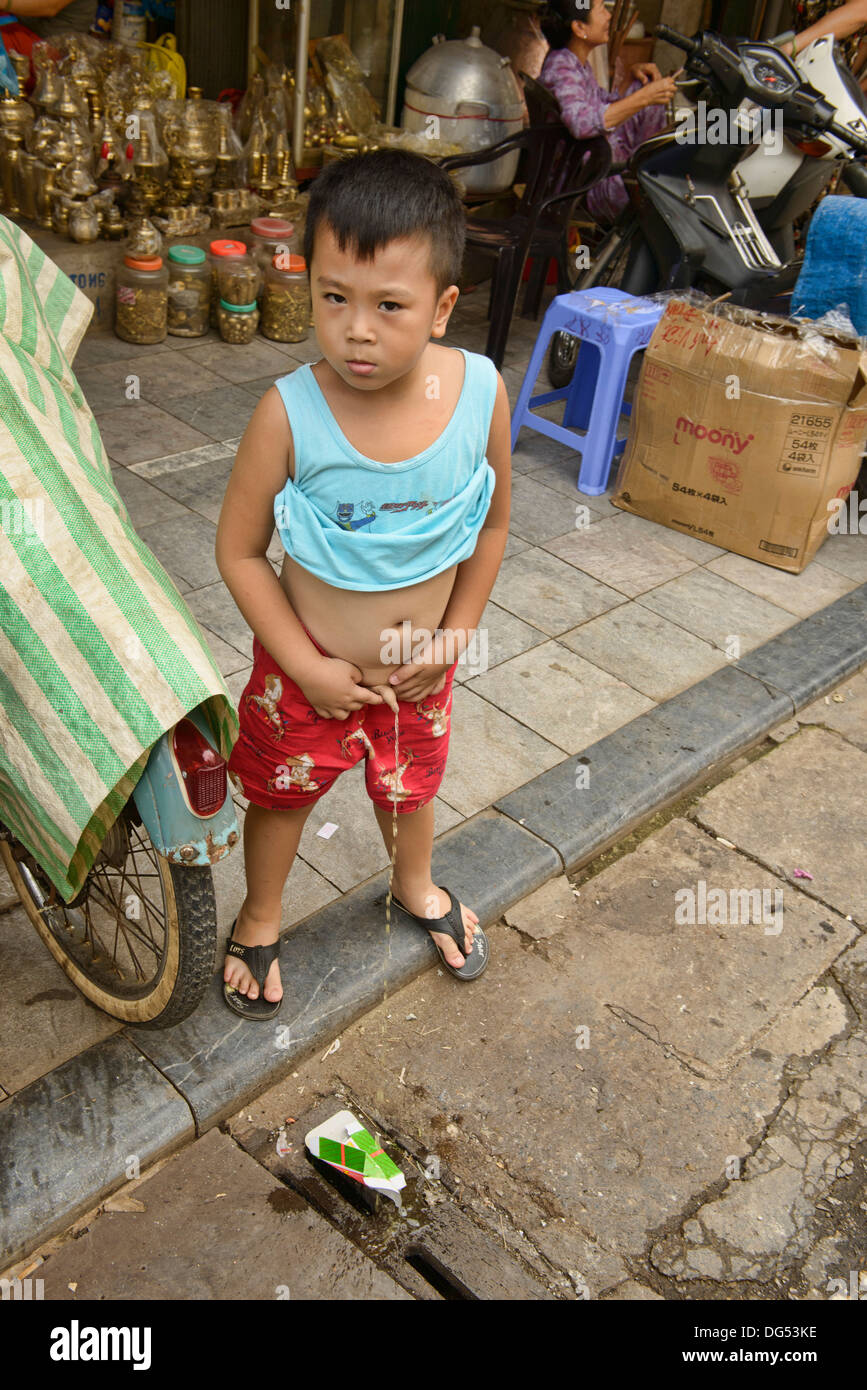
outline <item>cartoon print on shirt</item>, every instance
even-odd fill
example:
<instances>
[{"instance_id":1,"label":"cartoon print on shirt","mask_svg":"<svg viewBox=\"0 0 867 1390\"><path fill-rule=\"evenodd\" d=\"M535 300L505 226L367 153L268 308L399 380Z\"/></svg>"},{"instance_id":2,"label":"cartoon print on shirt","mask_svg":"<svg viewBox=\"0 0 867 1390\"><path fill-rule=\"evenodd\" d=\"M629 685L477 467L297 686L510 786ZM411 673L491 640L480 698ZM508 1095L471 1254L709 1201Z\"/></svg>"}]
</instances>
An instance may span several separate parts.
<instances>
[{"instance_id":1,"label":"cartoon print on shirt","mask_svg":"<svg viewBox=\"0 0 867 1390\"><path fill-rule=\"evenodd\" d=\"M365 501L358 504L360 510L362 514L359 518L355 516L356 503L338 503L334 511L335 519L341 528L348 531L356 531L371 524L376 518L376 509L370 501Z\"/></svg>"},{"instance_id":2,"label":"cartoon print on shirt","mask_svg":"<svg viewBox=\"0 0 867 1390\"><path fill-rule=\"evenodd\" d=\"M376 520L377 510L370 500L357 503L345 502L338 502L332 512L340 528L349 531L357 531L370 526ZM392 513L402 513L410 510L423 511L431 515L436 509L444 506L454 498L450 498L437 502L430 499L416 499L397 502L387 502L380 505L379 512ZM360 514L356 516L356 507Z\"/></svg>"}]
</instances>

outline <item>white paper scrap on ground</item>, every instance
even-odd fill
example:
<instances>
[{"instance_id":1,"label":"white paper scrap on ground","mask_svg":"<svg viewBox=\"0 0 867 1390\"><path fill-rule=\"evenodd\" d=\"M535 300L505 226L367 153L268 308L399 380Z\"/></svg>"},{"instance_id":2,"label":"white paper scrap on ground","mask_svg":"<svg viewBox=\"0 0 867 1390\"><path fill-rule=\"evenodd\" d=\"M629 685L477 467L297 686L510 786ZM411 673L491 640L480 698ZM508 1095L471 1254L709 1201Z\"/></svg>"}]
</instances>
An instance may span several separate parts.
<instances>
[{"instance_id":1,"label":"white paper scrap on ground","mask_svg":"<svg viewBox=\"0 0 867 1390\"><path fill-rule=\"evenodd\" d=\"M329 839L338 828L338 824L327 822L317 832L318 837Z\"/></svg>"},{"instance_id":2,"label":"white paper scrap on ground","mask_svg":"<svg viewBox=\"0 0 867 1390\"><path fill-rule=\"evenodd\" d=\"M305 1145L311 1154L372 1190L379 1191L393 1200L397 1206L401 1205L400 1191L407 1185L405 1177L373 1137L350 1111L343 1110L305 1135Z\"/></svg>"}]
</instances>

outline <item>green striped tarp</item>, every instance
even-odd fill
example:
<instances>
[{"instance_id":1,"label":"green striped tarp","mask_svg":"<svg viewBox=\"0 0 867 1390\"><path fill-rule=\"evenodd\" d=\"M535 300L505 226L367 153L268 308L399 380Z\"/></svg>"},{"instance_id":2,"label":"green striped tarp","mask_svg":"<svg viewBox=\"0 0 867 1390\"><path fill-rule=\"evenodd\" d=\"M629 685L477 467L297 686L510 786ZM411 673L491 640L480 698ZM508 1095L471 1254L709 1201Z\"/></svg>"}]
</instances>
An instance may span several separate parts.
<instances>
[{"instance_id":1,"label":"green striped tarp","mask_svg":"<svg viewBox=\"0 0 867 1390\"><path fill-rule=\"evenodd\" d=\"M80 889L104 838L141 776L153 743L187 713L200 705L219 751L227 758L238 735L238 714L200 628L166 571L137 535L116 488L96 423L70 367L94 308L87 299L19 227L0 216L0 818L37 858L66 902Z\"/></svg>"}]
</instances>

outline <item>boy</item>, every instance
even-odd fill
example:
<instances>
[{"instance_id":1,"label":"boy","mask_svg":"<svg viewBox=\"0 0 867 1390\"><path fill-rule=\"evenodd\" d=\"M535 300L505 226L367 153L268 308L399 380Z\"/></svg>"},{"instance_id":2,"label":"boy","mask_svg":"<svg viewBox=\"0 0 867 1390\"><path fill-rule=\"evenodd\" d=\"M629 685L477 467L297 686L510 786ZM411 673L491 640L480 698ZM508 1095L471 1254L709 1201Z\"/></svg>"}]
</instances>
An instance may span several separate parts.
<instances>
[{"instance_id":1,"label":"boy","mask_svg":"<svg viewBox=\"0 0 867 1390\"><path fill-rule=\"evenodd\" d=\"M249 801L244 830L246 897L230 937L224 973L225 1002L247 1018L272 1018L283 1000L277 960L282 893L309 811L341 772L366 756L366 784L390 856L393 794L400 814L392 898L409 919L429 930L447 969L462 979L475 979L487 965L487 944L476 914L432 882L433 800L445 769L454 671L493 587L507 541L510 495L510 414L505 385L488 358L438 345L456 301L465 237L464 210L451 178L426 158L403 151L382 150L329 165L313 184L304 239L320 359L282 378L263 396L243 436L220 516L215 553L221 575L254 633L254 668L240 703L241 732L228 767ZM265 556L276 522L286 553L279 579ZM399 765L395 768L392 690L399 715ZM398 644L412 632L410 653Z\"/></svg>"}]
</instances>

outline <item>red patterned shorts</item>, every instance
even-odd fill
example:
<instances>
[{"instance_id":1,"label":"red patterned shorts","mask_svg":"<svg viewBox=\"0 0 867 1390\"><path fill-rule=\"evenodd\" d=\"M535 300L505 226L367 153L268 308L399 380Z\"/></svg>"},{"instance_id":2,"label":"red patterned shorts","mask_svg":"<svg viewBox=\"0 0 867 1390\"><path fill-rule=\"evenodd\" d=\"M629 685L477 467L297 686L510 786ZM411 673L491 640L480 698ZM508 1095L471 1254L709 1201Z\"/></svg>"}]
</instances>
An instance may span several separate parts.
<instances>
[{"instance_id":1,"label":"red patterned shorts","mask_svg":"<svg viewBox=\"0 0 867 1390\"><path fill-rule=\"evenodd\" d=\"M368 795L375 804L391 812L395 785L398 813L412 813L434 798L444 775L449 744L453 682L457 661L448 669L443 690L418 702L398 701L399 767L395 769L395 716L386 704L366 705L343 720L321 717L312 707L299 687L279 666L254 635L253 648L254 666L239 705L240 733L227 765L237 787L250 802L268 809L286 809L310 805L322 797L342 773L366 757L365 779ZM311 641L323 655L329 656L308 632Z\"/></svg>"}]
</instances>

